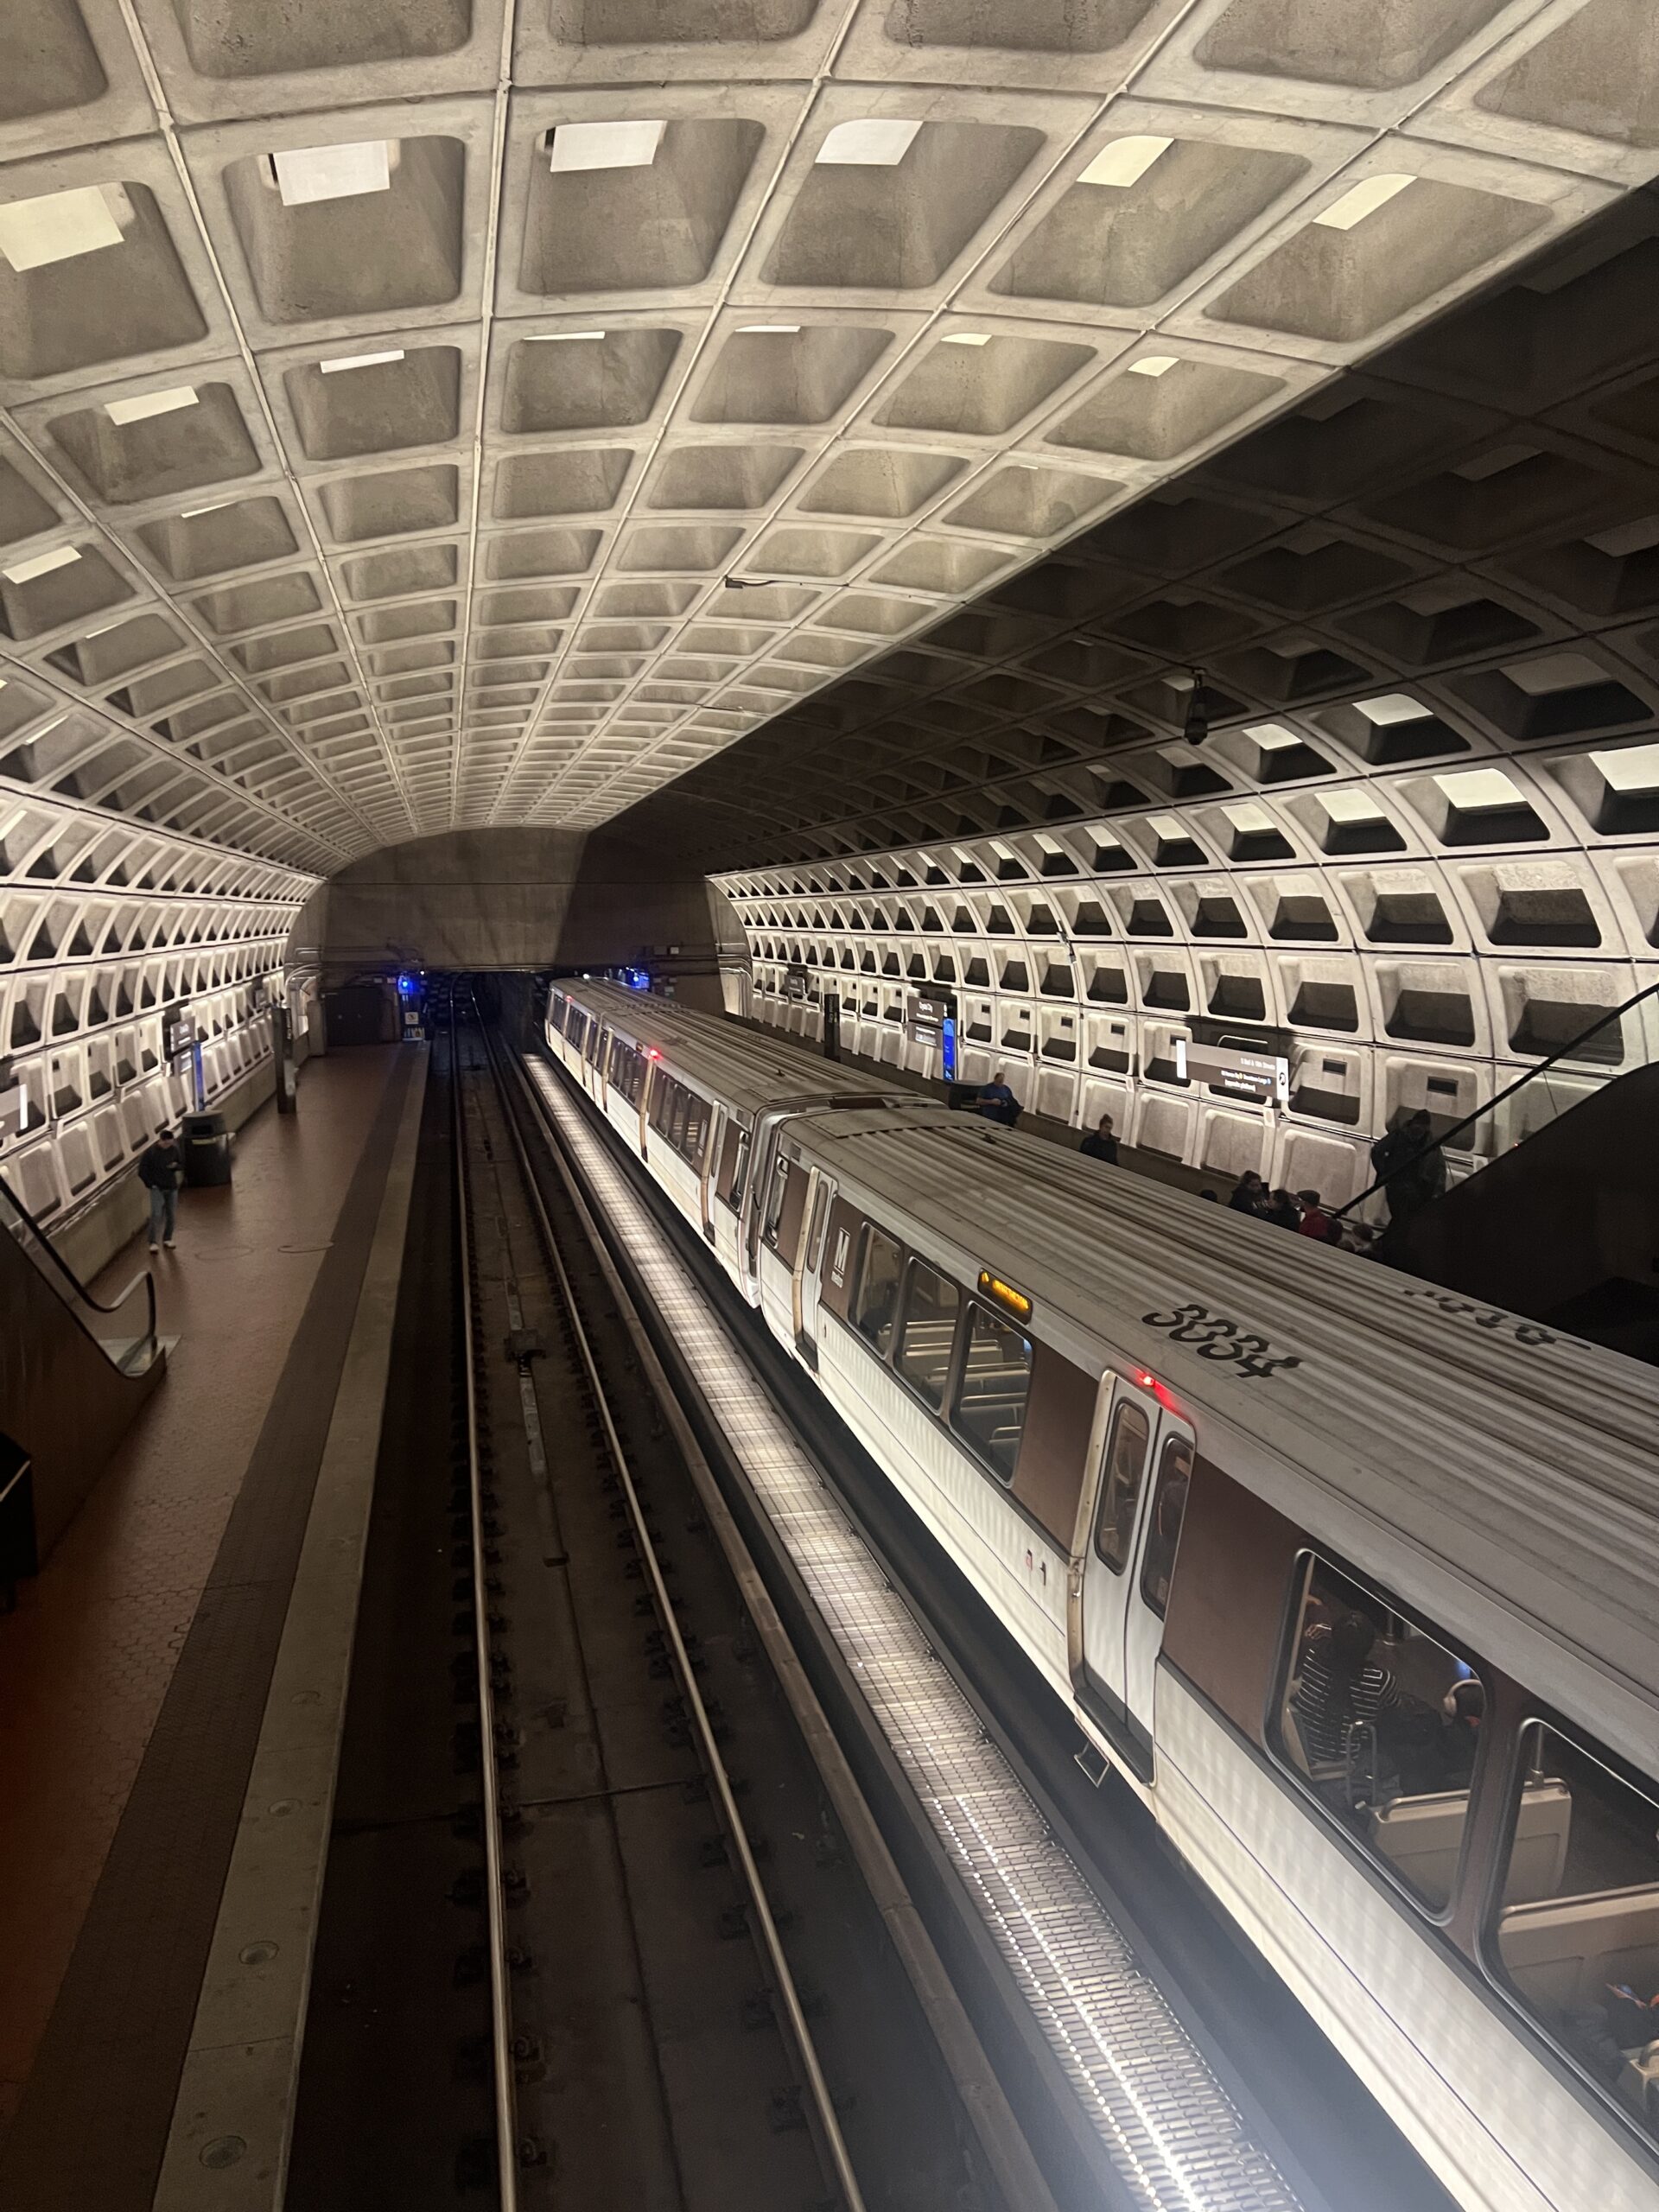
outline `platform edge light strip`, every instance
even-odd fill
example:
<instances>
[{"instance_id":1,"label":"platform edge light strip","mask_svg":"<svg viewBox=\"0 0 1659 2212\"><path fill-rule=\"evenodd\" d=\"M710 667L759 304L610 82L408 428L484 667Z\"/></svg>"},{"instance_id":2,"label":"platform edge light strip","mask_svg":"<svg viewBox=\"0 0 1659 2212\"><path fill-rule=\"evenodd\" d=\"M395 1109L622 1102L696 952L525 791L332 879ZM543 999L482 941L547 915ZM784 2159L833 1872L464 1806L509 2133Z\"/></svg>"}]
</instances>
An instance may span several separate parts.
<instances>
[{"instance_id":1,"label":"platform edge light strip","mask_svg":"<svg viewBox=\"0 0 1659 2212\"><path fill-rule=\"evenodd\" d=\"M648 1281L652 1294L722 1417L741 1409L728 1436L794 1565L849 1662L876 1719L1027 1997L1041 2031L1083 2098L1094 2129L1126 2183L1155 2212L1287 2212L1300 2202L1268 2153L1251 2140L1230 2098L1066 1853L1052 1844L1041 1814L982 1732L964 1694L945 1671L931 1663L921 1683L908 1687L898 1678L895 1650L925 1661L924 1635L753 1381L639 1198L548 1066L531 1054L523 1064ZM1132 2059L1112 2047L1099 2004L1065 1960L1077 1957L1079 1931L1116 1967L1125 1995L1144 2010L1139 2028L1159 2045L1154 2060L1141 2068L1168 2094L1168 2059L1178 2058L1188 2085L1208 2092L1208 2113L1183 2115L1180 2143L1151 2107L1149 2087L1135 2080ZM1027 1841L1068 1895L1045 1908L1015 1872L1016 1852L986 1840L974 1815L975 1798L1022 1808ZM971 1797L924 1763L950 1732L942 1725L895 1734L895 1709L916 1705L918 1687L933 1712L955 1719L960 1740L972 1743L979 1770ZM859 1642L845 1601L856 1599L881 1631ZM1065 1911L1067 1936L1042 1922ZM990 1892L988 1872L1007 1894L1007 1908ZM974 1828L978 1851L963 1846L961 1825ZM843 1594L831 1589L836 1569L849 1586ZM1079 2047L1079 2028L1094 2042L1095 2055Z\"/></svg>"}]
</instances>

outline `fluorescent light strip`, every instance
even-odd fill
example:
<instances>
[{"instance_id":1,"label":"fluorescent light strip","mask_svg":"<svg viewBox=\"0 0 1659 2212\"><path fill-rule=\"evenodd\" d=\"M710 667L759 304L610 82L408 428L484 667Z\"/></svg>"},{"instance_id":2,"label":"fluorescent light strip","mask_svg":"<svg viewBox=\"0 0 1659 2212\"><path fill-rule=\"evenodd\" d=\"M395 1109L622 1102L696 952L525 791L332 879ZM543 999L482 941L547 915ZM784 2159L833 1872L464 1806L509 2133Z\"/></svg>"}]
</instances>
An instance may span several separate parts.
<instances>
[{"instance_id":1,"label":"fluorescent light strip","mask_svg":"<svg viewBox=\"0 0 1659 2212\"><path fill-rule=\"evenodd\" d=\"M582 331L526 334L524 342L571 342L602 340L607 334L604 330L586 330Z\"/></svg>"},{"instance_id":2,"label":"fluorescent light strip","mask_svg":"<svg viewBox=\"0 0 1659 2212\"><path fill-rule=\"evenodd\" d=\"M803 327L793 323L787 324L776 323L741 326L738 329L738 334L798 334Z\"/></svg>"},{"instance_id":3,"label":"fluorescent light strip","mask_svg":"<svg viewBox=\"0 0 1659 2212\"><path fill-rule=\"evenodd\" d=\"M1174 143L1171 136L1128 136L1111 141L1080 174L1077 182L1094 186L1126 188L1135 184Z\"/></svg>"},{"instance_id":4,"label":"fluorescent light strip","mask_svg":"<svg viewBox=\"0 0 1659 2212\"><path fill-rule=\"evenodd\" d=\"M922 127L921 120L873 118L853 119L833 126L815 156L815 165L850 166L896 166L904 157Z\"/></svg>"},{"instance_id":5,"label":"fluorescent light strip","mask_svg":"<svg viewBox=\"0 0 1659 2212\"><path fill-rule=\"evenodd\" d=\"M1352 229L1418 180L1412 175L1389 173L1373 175L1357 183L1325 211L1311 219L1314 226L1345 232Z\"/></svg>"},{"instance_id":6,"label":"fluorescent light strip","mask_svg":"<svg viewBox=\"0 0 1659 2212\"><path fill-rule=\"evenodd\" d=\"M1160 378L1179 365L1179 357L1154 355L1142 358L1129 365L1128 373L1155 378Z\"/></svg>"},{"instance_id":7,"label":"fluorescent light strip","mask_svg":"<svg viewBox=\"0 0 1659 2212\"><path fill-rule=\"evenodd\" d=\"M389 190L392 147L388 141L379 140L289 149L273 153L270 157L283 204L290 207Z\"/></svg>"},{"instance_id":8,"label":"fluorescent light strip","mask_svg":"<svg viewBox=\"0 0 1659 2212\"><path fill-rule=\"evenodd\" d=\"M177 387L106 403L105 410L109 420L117 426L124 426L198 405L198 395L193 387Z\"/></svg>"},{"instance_id":9,"label":"fluorescent light strip","mask_svg":"<svg viewBox=\"0 0 1659 2212\"><path fill-rule=\"evenodd\" d=\"M666 127L664 120L624 121L563 124L555 127L550 166L553 174L593 171L652 165Z\"/></svg>"},{"instance_id":10,"label":"fluorescent light strip","mask_svg":"<svg viewBox=\"0 0 1659 2212\"><path fill-rule=\"evenodd\" d=\"M82 556L78 550L71 546L63 546L34 556L0 571L7 581L16 585L24 584L57 569L79 562Z\"/></svg>"},{"instance_id":11,"label":"fluorescent light strip","mask_svg":"<svg viewBox=\"0 0 1659 2212\"><path fill-rule=\"evenodd\" d=\"M233 500L225 500L200 505L181 511L181 518L188 519L222 511L238 503Z\"/></svg>"},{"instance_id":12,"label":"fluorescent light strip","mask_svg":"<svg viewBox=\"0 0 1659 2212\"><path fill-rule=\"evenodd\" d=\"M970 333L950 333L945 334L940 342L981 348L991 342L991 334Z\"/></svg>"},{"instance_id":13,"label":"fluorescent light strip","mask_svg":"<svg viewBox=\"0 0 1659 2212\"><path fill-rule=\"evenodd\" d=\"M317 365L324 375L346 372L376 365L393 364L404 360L406 355L402 348L382 351L321 361Z\"/></svg>"},{"instance_id":14,"label":"fluorescent light strip","mask_svg":"<svg viewBox=\"0 0 1659 2212\"><path fill-rule=\"evenodd\" d=\"M132 208L120 186L94 186L0 204L0 253L17 274L121 244L124 233L123 215L130 226Z\"/></svg>"}]
</instances>

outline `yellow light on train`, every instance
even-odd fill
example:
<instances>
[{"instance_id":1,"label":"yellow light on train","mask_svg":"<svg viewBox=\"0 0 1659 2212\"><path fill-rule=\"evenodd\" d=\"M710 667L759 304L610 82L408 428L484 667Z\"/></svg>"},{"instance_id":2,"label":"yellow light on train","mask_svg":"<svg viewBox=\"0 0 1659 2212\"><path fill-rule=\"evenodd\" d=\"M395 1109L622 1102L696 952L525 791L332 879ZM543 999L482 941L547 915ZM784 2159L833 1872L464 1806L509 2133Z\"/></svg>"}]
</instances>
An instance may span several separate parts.
<instances>
[{"instance_id":1,"label":"yellow light on train","mask_svg":"<svg viewBox=\"0 0 1659 2212\"><path fill-rule=\"evenodd\" d=\"M1033 1302L1028 1296L1001 1280L989 1270L981 1270L978 1278L978 1288L981 1294L993 1300L1022 1320L1029 1320L1033 1309Z\"/></svg>"}]
</instances>

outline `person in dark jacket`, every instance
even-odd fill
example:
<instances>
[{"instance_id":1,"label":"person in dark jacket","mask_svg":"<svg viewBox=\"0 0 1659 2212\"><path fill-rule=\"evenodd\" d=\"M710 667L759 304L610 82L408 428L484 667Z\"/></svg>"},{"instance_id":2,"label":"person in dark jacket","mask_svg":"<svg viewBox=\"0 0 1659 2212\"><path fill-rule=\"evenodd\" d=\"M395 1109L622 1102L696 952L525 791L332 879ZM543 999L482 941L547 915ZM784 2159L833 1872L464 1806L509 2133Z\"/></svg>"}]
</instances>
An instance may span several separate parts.
<instances>
[{"instance_id":1,"label":"person in dark jacket","mask_svg":"<svg viewBox=\"0 0 1659 2212\"><path fill-rule=\"evenodd\" d=\"M1428 1111L1420 1109L1378 1141L1371 1151L1371 1164L1376 1176L1383 1181L1391 1223L1401 1224L1444 1192L1447 1173L1443 1154L1433 1140L1433 1128Z\"/></svg>"},{"instance_id":2,"label":"person in dark jacket","mask_svg":"<svg viewBox=\"0 0 1659 2212\"><path fill-rule=\"evenodd\" d=\"M1262 1217L1276 1225L1294 1232L1300 1230L1301 1217L1300 1207L1287 1190L1276 1189L1268 1195L1268 1203L1261 1209Z\"/></svg>"},{"instance_id":3,"label":"person in dark jacket","mask_svg":"<svg viewBox=\"0 0 1659 2212\"><path fill-rule=\"evenodd\" d=\"M1565 2006L1562 2022L1569 2045L1592 2072L1611 2086L1617 2084L1623 2074L1627 2053L1636 2056L1659 2038L1659 1997L1643 1997L1627 1983L1604 1985L1599 2000Z\"/></svg>"},{"instance_id":4,"label":"person in dark jacket","mask_svg":"<svg viewBox=\"0 0 1659 2212\"><path fill-rule=\"evenodd\" d=\"M1109 1164L1118 1164L1118 1143L1113 1132L1114 1128L1113 1118L1109 1115L1102 1115L1094 1133L1084 1140L1079 1148L1082 1155Z\"/></svg>"},{"instance_id":5,"label":"person in dark jacket","mask_svg":"<svg viewBox=\"0 0 1659 2212\"><path fill-rule=\"evenodd\" d=\"M991 1082L982 1086L976 1110L984 1118L1012 1128L1017 1121L1021 1110L1020 1103L1005 1079L1004 1071L999 1068Z\"/></svg>"},{"instance_id":6,"label":"person in dark jacket","mask_svg":"<svg viewBox=\"0 0 1659 2212\"><path fill-rule=\"evenodd\" d=\"M162 1234L167 1249L174 1249L178 1193L183 1179L182 1156L173 1131L164 1127L138 1161L138 1179L149 1192L149 1250L156 1254Z\"/></svg>"},{"instance_id":7,"label":"person in dark jacket","mask_svg":"<svg viewBox=\"0 0 1659 2212\"><path fill-rule=\"evenodd\" d=\"M1254 1172L1246 1171L1239 1179L1227 1202L1230 1209L1253 1215L1261 1215L1268 1195L1261 1177Z\"/></svg>"}]
</instances>

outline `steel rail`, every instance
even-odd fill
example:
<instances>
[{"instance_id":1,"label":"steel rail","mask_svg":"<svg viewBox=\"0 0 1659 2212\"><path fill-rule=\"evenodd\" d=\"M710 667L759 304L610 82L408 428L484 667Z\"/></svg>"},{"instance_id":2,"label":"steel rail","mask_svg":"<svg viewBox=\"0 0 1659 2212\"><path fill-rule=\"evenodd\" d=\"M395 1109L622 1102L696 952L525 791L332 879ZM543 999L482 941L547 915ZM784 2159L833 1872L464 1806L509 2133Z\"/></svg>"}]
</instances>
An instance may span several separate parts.
<instances>
[{"instance_id":1,"label":"steel rail","mask_svg":"<svg viewBox=\"0 0 1659 2212\"><path fill-rule=\"evenodd\" d=\"M817 2120L822 2150L832 2167L847 2212L866 2212L863 2196L723 1758L683 1640L643 1507L568 1271L491 1039L480 1021L480 1032L506 1123L547 1255L594 1399L608 1451L624 1495L636 1542L701 1750L751 1901L756 1933L767 1960Z\"/></svg>"},{"instance_id":2,"label":"steel rail","mask_svg":"<svg viewBox=\"0 0 1659 2212\"><path fill-rule=\"evenodd\" d=\"M500 2212L518 2212L518 2139L508 1954L484 1539L474 1299L471 1277L473 1247L459 1038L452 996L449 1016L453 1137L455 1154L457 1249L467 1414L467 1441L475 1653L476 1656L492 2023L492 2054Z\"/></svg>"}]
</instances>

